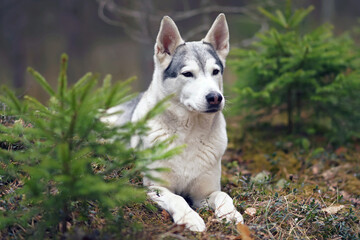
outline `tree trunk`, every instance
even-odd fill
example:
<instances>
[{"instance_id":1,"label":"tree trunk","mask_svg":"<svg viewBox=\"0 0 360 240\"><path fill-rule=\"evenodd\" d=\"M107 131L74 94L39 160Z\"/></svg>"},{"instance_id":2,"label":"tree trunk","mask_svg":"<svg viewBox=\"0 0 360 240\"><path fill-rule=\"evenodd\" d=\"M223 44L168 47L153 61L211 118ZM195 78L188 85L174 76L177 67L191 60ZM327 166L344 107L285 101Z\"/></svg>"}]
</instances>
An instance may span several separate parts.
<instances>
[{"instance_id":1,"label":"tree trunk","mask_svg":"<svg viewBox=\"0 0 360 240\"><path fill-rule=\"evenodd\" d=\"M292 91L291 87L288 88L287 97L287 106L288 122L288 134L292 134L293 132L293 112L292 95Z\"/></svg>"},{"instance_id":2,"label":"tree trunk","mask_svg":"<svg viewBox=\"0 0 360 240\"><path fill-rule=\"evenodd\" d=\"M297 91L296 94L296 112L297 110L296 119L296 131L298 132L300 130L301 126L301 115L302 107L301 96L302 96L301 92Z\"/></svg>"},{"instance_id":3,"label":"tree trunk","mask_svg":"<svg viewBox=\"0 0 360 240\"><path fill-rule=\"evenodd\" d=\"M26 65L25 61L26 57L25 55L26 51L25 47L26 43L25 36L25 30L29 26L28 22L29 14L26 10L30 4L27 4L26 1L15 1L11 5L9 0L9 4L4 3L0 12L0 31L2 31L1 41L3 41L5 57L7 59L10 66L10 71L12 83L12 87L19 89L24 87L25 79L24 77L26 72Z\"/></svg>"},{"instance_id":4,"label":"tree trunk","mask_svg":"<svg viewBox=\"0 0 360 240\"><path fill-rule=\"evenodd\" d=\"M336 8L335 4L335 0L322 0L321 3L321 14L322 22L325 23L332 23L335 13Z\"/></svg>"},{"instance_id":5,"label":"tree trunk","mask_svg":"<svg viewBox=\"0 0 360 240\"><path fill-rule=\"evenodd\" d=\"M143 13L142 18L138 19L138 23L140 27L142 36L146 39L150 39L150 43L144 42L139 43L139 47L140 49L139 53L140 65L139 82L144 85L139 87L142 92L147 88L151 81L154 68L153 65L153 55L154 53L153 48L153 44L155 44L156 34L151 31L150 19L149 17L154 10L153 2L148 0L142 0L139 7Z\"/></svg>"}]
</instances>

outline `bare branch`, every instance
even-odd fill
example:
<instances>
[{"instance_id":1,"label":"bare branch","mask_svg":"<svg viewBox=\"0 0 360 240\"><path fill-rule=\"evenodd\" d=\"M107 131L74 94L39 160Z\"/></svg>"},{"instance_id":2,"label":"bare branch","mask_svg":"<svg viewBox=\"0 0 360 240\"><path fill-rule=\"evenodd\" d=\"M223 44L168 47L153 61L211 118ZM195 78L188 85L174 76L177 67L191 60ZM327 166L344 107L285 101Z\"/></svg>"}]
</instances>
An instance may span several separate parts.
<instances>
[{"instance_id":1,"label":"bare branch","mask_svg":"<svg viewBox=\"0 0 360 240\"><path fill-rule=\"evenodd\" d=\"M125 27L123 23L119 21L115 21L107 17L104 12L105 7L108 1L109 0L99 0L98 16L105 22L110 25L115 26Z\"/></svg>"},{"instance_id":2,"label":"bare branch","mask_svg":"<svg viewBox=\"0 0 360 240\"><path fill-rule=\"evenodd\" d=\"M105 6L107 10L113 13L116 13L122 16L136 18L141 18L143 13L140 11L138 11L123 7L124 6L120 7L112 0L98 0L99 4L103 4L104 8Z\"/></svg>"},{"instance_id":3,"label":"bare branch","mask_svg":"<svg viewBox=\"0 0 360 240\"><path fill-rule=\"evenodd\" d=\"M98 15L103 21L111 25L120 27L135 41L147 44L152 43L151 28L151 23L158 23L163 16L169 14L174 21L183 21L200 15L204 15L217 12L221 12L235 14L241 14L246 15L255 20L262 22L259 32L262 32L269 27L267 25L254 11L254 6L241 7L231 6L207 5L194 9L187 8L185 3L184 11L180 11L171 13L162 11L149 11L148 7L152 8L152 3L146 4L151 6L147 6L141 7L137 10L132 9L120 6L113 1L115 0L97 0L99 4ZM184 35L184 39L190 39L206 31L210 25L205 22L192 29ZM124 18L125 21L115 20L105 14L106 11L120 19ZM255 37L241 41L243 45L248 45L255 39ZM138 27L128 24L129 20L133 20L137 25ZM126 23L125 19L128 20Z\"/></svg>"},{"instance_id":4,"label":"bare branch","mask_svg":"<svg viewBox=\"0 0 360 240\"><path fill-rule=\"evenodd\" d=\"M194 17L201 14L217 12L230 13L242 13L248 15L253 15L249 9L243 7L225 6L212 5L207 7L189 10L182 12L177 12L172 14L171 16L175 21L179 21Z\"/></svg>"},{"instance_id":5,"label":"bare branch","mask_svg":"<svg viewBox=\"0 0 360 240\"><path fill-rule=\"evenodd\" d=\"M184 40L188 40L191 39L196 36L200 34L201 33L205 33L209 28L210 27L206 24L203 24L199 26L195 28L194 28L190 31L185 34L184 36Z\"/></svg>"},{"instance_id":6,"label":"bare branch","mask_svg":"<svg viewBox=\"0 0 360 240\"><path fill-rule=\"evenodd\" d=\"M103 21L110 25L119 27L123 28L126 34L128 35L134 40L138 42L147 44L151 42L151 39L147 38L143 36L142 31L136 31L136 29L133 29L127 25L124 21L119 21L113 20L106 16L105 13L105 7L107 7L109 3L113 5L113 0L98 0L99 4L98 15ZM129 14L131 15L125 15L128 16L133 16L137 15ZM120 11L119 7L117 10Z\"/></svg>"},{"instance_id":7,"label":"bare branch","mask_svg":"<svg viewBox=\"0 0 360 240\"><path fill-rule=\"evenodd\" d=\"M203 14L217 12L231 13L233 14L240 13L256 18L258 17L250 11L249 8L243 7L228 6L210 5L210 6L198 8L196 9L186 10L179 12L175 12L170 15L174 21L180 21L184 20ZM106 8L110 12L118 14L125 17L137 18L141 18L145 14L141 11L138 11L123 7L119 7L113 0L98 0L99 4L101 4L102 8ZM158 12L155 14L149 14L149 20L152 21L158 22L161 17L168 14L164 12Z\"/></svg>"}]
</instances>

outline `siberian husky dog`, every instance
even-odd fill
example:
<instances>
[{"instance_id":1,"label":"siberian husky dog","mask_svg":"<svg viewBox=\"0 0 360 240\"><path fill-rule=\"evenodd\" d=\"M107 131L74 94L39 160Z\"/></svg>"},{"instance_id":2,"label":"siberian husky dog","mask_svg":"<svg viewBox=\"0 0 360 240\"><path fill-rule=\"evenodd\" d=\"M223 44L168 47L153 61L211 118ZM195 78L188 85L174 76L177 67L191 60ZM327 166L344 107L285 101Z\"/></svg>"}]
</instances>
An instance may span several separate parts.
<instances>
[{"instance_id":1,"label":"siberian husky dog","mask_svg":"<svg viewBox=\"0 0 360 240\"><path fill-rule=\"evenodd\" d=\"M184 151L180 154L169 159L153 162L149 167L150 169L167 168L171 170L164 172L152 171L151 176L164 180L160 183L144 176L143 182L149 189L148 196L171 215L176 224L183 224L192 231L206 231L206 226L203 220L192 207L198 208L207 206L213 209L217 218L228 222L243 223L243 217L236 209L230 196L224 192L220 191L221 165L221 159L227 145L226 123L222 112L225 102L223 94L223 81L222 77L225 65L225 60L229 50L229 35L227 22L224 14L220 14L215 21L203 40L194 42L185 42L181 37L177 27L171 18L166 16L162 19L160 29L156 40L154 57L155 67L152 81L147 91L131 101L113 108L108 112L124 111L121 115L110 116L106 121L120 126L129 120L135 122L141 119L160 101L170 94L174 96L169 102L169 107L161 114L150 120L148 124L151 130L142 140L144 147L150 147L154 142L167 139L173 135L177 136L173 142L173 146L186 144ZM136 137L131 144L136 145Z\"/></svg>"}]
</instances>

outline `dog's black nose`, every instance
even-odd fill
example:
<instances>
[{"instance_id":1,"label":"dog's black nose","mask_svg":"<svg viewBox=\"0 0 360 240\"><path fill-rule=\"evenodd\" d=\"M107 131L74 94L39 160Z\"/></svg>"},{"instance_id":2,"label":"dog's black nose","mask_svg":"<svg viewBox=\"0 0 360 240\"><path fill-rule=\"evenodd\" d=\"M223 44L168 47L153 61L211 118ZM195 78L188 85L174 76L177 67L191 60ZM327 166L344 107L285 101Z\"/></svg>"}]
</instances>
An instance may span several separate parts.
<instances>
[{"instance_id":1,"label":"dog's black nose","mask_svg":"<svg viewBox=\"0 0 360 240\"><path fill-rule=\"evenodd\" d=\"M223 98L221 94L217 92L210 92L210 93L206 95L206 99L209 104L212 105L216 105L220 104Z\"/></svg>"}]
</instances>

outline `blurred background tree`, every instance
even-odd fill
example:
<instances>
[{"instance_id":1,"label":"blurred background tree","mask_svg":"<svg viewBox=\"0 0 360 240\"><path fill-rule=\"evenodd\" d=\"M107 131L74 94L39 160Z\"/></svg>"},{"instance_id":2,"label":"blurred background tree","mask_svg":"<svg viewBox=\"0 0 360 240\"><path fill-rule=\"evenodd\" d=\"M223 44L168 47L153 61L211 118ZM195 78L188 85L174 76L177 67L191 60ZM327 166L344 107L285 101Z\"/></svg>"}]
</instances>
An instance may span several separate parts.
<instances>
[{"instance_id":1,"label":"blurred background tree","mask_svg":"<svg viewBox=\"0 0 360 240\"><path fill-rule=\"evenodd\" d=\"M305 9L291 10L291 1L287 1L286 11L276 10L274 14L262 8L258 9L273 22L277 28L274 27L262 34L257 35L259 39L252 44L251 49L234 49L230 62L238 77L236 84L237 97L234 108L241 111L241 115L246 116L251 123L265 117L270 117L269 122L274 116L286 113L288 133L300 132L315 133L320 127L333 135L334 139L343 140L360 135L360 130L358 126L360 121L360 115L352 110L360 108L360 99L355 96L360 96L359 64L357 60L359 55L350 36L346 35L334 38L331 24L325 24L314 30L301 34L299 26L307 16L314 9L313 5Z\"/></svg>"},{"instance_id":2,"label":"blurred background tree","mask_svg":"<svg viewBox=\"0 0 360 240\"><path fill-rule=\"evenodd\" d=\"M257 11L257 7L261 6L271 11L284 5L284 1L278 0L257 1L241 0L204 0L200 1L178 0L163 1L157 0L141 1L119 0L82 0L77 1L67 0L56 0L52 1L40 0L3 0L0 4L0 84L10 84L17 89L18 95L30 94L45 101L46 97L37 85L32 83L31 79L26 73L26 67L31 66L43 73L53 87L56 86L57 64L56 58L63 52L67 52L72 60L72 64L69 68L69 79L78 79L85 72L111 73L115 79L125 79L135 75L139 77L133 87L137 90L144 90L151 80L153 63L152 64L153 46L159 26L160 20L163 15L169 15L175 19L184 38L188 40L197 40L201 39L213 20L220 11L224 11L229 21L231 36L231 46L247 46L255 39L253 34L268 30L268 20ZM312 29L324 22L329 22L335 26L335 35L351 29L358 24L357 19L360 15L360 2L356 0L335 1L331 0L313 1L293 1L293 8L307 6L314 3L315 10L302 25L302 29ZM226 81L231 82L236 78L227 71L226 76ZM140 39L145 41L135 41L133 35Z\"/></svg>"}]
</instances>

